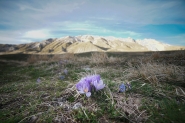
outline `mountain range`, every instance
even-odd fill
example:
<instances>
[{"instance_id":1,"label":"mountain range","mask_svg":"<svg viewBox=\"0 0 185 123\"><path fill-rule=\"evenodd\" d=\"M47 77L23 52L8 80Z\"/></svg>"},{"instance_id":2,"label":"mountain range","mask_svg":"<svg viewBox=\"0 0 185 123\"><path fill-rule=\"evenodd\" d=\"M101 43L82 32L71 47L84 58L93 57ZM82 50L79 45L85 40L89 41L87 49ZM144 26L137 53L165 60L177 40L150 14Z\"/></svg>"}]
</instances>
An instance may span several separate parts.
<instances>
[{"instance_id":1,"label":"mountain range","mask_svg":"<svg viewBox=\"0 0 185 123\"><path fill-rule=\"evenodd\" d=\"M0 52L1 54L6 53L26 53L51 54L72 53L76 53L91 52L95 51L106 52L132 52L153 51L159 51L176 50L180 50L185 49L185 46L175 46L163 43L158 41L154 39L149 39L137 40L130 38L123 38L107 37L95 36L87 35L84 35L80 36L69 36L58 38L52 38L39 42L35 42L24 44L13 45L9 44L0 44Z\"/></svg>"}]
</instances>

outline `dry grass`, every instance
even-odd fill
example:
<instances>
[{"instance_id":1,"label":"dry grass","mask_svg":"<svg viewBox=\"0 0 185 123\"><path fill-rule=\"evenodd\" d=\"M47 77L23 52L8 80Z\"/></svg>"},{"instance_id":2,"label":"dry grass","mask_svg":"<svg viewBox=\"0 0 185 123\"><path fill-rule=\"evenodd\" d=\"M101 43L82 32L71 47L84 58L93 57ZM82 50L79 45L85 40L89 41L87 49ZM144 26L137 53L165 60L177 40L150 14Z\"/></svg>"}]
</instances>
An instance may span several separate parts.
<instances>
[{"instance_id":1,"label":"dry grass","mask_svg":"<svg viewBox=\"0 0 185 123\"><path fill-rule=\"evenodd\" d=\"M184 82L185 71L184 67L180 66L178 66L171 64L165 64L153 62L144 63L138 59L138 61L135 61L133 64L133 60L132 60L128 62L129 68L127 70L127 75L125 77L129 79L136 78L140 78L144 80L148 81L152 83L167 82Z\"/></svg>"},{"instance_id":2,"label":"dry grass","mask_svg":"<svg viewBox=\"0 0 185 123\"><path fill-rule=\"evenodd\" d=\"M150 58L153 59L158 59L162 57L163 55L162 56L159 52L155 52L151 54Z\"/></svg>"},{"instance_id":3,"label":"dry grass","mask_svg":"<svg viewBox=\"0 0 185 123\"><path fill-rule=\"evenodd\" d=\"M152 53L152 54L149 58L153 60L161 60L159 59L164 60L171 60L169 61L174 60L185 60L185 52L183 51L177 51L175 52L169 53L167 53L163 54L165 53L156 52Z\"/></svg>"},{"instance_id":4,"label":"dry grass","mask_svg":"<svg viewBox=\"0 0 185 123\"><path fill-rule=\"evenodd\" d=\"M176 59L180 59L184 58L185 54L184 52L179 52L173 53L169 55L165 54L160 54L159 52L155 52L149 56L141 57L135 57L128 60L127 63L128 68L125 71L126 75L125 73L124 77L129 80L136 79L134 78L139 79L137 78L156 84L160 82L178 82L183 83L185 79L184 77L185 75L185 67L172 64L167 64L163 62L158 62L161 60L169 59L171 60ZM66 60L71 63L80 64L89 64L104 65L107 63L111 63L116 64L125 61L125 58L121 57L122 58L116 57L108 57L107 53L102 52L100 53L92 53L91 57L85 57L77 58L73 53L69 53L61 55L55 55L51 57L45 55L41 55L39 56L33 55L28 58L28 63L32 63L40 61L53 61Z\"/></svg>"},{"instance_id":5,"label":"dry grass","mask_svg":"<svg viewBox=\"0 0 185 123\"><path fill-rule=\"evenodd\" d=\"M31 64L41 62L45 61L43 62L49 62L58 61L62 60L75 61L76 58L73 53L65 53L67 54L57 55L51 55L53 56L47 55L31 55L31 56L27 58L27 62Z\"/></svg>"},{"instance_id":6,"label":"dry grass","mask_svg":"<svg viewBox=\"0 0 185 123\"><path fill-rule=\"evenodd\" d=\"M108 58L108 62L111 63L115 63L113 64L117 63L120 63L126 59L124 58L116 57L112 57L112 56Z\"/></svg>"},{"instance_id":7,"label":"dry grass","mask_svg":"<svg viewBox=\"0 0 185 123\"><path fill-rule=\"evenodd\" d=\"M52 58L48 58L50 57L46 55L30 55L32 56L28 57L27 62L31 64L34 63L42 61L48 61Z\"/></svg>"},{"instance_id":8,"label":"dry grass","mask_svg":"<svg viewBox=\"0 0 185 123\"><path fill-rule=\"evenodd\" d=\"M76 57L75 57L74 53L67 53L59 56L61 57L59 58L67 60L75 61Z\"/></svg>"},{"instance_id":9,"label":"dry grass","mask_svg":"<svg viewBox=\"0 0 185 123\"><path fill-rule=\"evenodd\" d=\"M76 58L76 62L77 61L80 63L85 64L89 64L89 63L91 60L91 58L87 57L82 57L80 58Z\"/></svg>"},{"instance_id":10,"label":"dry grass","mask_svg":"<svg viewBox=\"0 0 185 123\"><path fill-rule=\"evenodd\" d=\"M124 76L128 79L138 78L152 83L167 82L175 82L184 83L185 79L185 63L183 59L185 59L185 52L180 51L178 52L173 52L169 54L165 53L166 54L162 54L158 52L156 52L154 53L149 56L136 57L131 59L127 61L127 66L128 66L127 70L125 70L127 74Z\"/></svg>"},{"instance_id":11,"label":"dry grass","mask_svg":"<svg viewBox=\"0 0 185 123\"><path fill-rule=\"evenodd\" d=\"M179 52L168 54L170 55L164 54L160 54L159 52L155 52L149 56L135 57L133 57L126 62L127 69L125 70L124 71L124 77L129 80L136 79L141 79L156 84L160 82L175 82L184 83L185 77L185 67L174 64L169 64L163 61L167 61L165 60L168 59L168 61L172 61L175 59L179 59L182 61L181 59L185 57L185 53L183 52ZM66 53L68 54L50 56L44 55L31 55L27 60L28 63L34 63L40 61L54 61L67 60L69 64L70 63L74 63L75 65L82 64L95 64L99 66L100 65L106 65L106 63L119 64L124 61L125 61L125 57L108 57L107 53L102 52L100 53L92 53L91 57L81 57L79 58L72 53Z\"/></svg>"},{"instance_id":12,"label":"dry grass","mask_svg":"<svg viewBox=\"0 0 185 123\"><path fill-rule=\"evenodd\" d=\"M114 57L112 56L108 57L107 53L103 52L99 53L93 53L92 52L91 57L83 57L77 58L75 55L75 61L79 62L80 63L87 64L91 63L92 64L101 65L99 64L104 65L107 63L115 64L119 64L120 62L125 61L125 58L119 57Z\"/></svg>"},{"instance_id":13,"label":"dry grass","mask_svg":"<svg viewBox=\"0 0 185 123\"><path fill-rule=\"evenodd\" d=\"M100 64L104 64L108 62L108 55L106 53L102 52L100 53L92 53L91 59L91 63Z\"/></svg>"},{"instance_id":14,"label":"dry grass","mask_svg":"<svg viewBox=\"0 0 185 123\"><path fill-rule=\"evenodd\" d=\"M142 96L138 94L134 94L126 95L129 97L124 96L120 94L114 94L114 99L115 99L117 103L115 105L116 109L121 111L119 112L124 116L126 116L129 120L130 118L130 122L145 122L148 118L146 111L147 110L140 110L139 107L141 107L142 103L141 104L142 100L141 102L142 98Z\"/></svg>"}]
</instances>

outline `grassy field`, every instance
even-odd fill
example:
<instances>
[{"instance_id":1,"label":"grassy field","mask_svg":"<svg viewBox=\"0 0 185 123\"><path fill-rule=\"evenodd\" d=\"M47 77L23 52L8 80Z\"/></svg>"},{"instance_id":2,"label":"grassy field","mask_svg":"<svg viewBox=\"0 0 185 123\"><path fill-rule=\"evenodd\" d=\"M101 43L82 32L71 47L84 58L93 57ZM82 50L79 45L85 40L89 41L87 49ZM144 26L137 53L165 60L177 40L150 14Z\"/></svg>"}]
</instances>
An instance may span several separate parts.
<instances>
[{"instance_id":1,"label":"grassy field","mask_svg":"<svg viewBox=\"0 0 185 123\"><path fill-rule=\"evenodd\" d=\"M170 52L156 52L134 53L94 53L74 54L52 55L33 55L23 54L1 55L0 58L0 123L61 123L65 122L70 123L77 122L82 123L133 123L137 122L156 123L185 123L185 51L172 51ZM78 93L75 86L81 78L98 73L105 84L105 88L94 93L89 97ZM131 89L127 88L125 92L119 93L119 86L123 83L125 84L129 82L131 85Z\"/></svg>"}]
</instances>

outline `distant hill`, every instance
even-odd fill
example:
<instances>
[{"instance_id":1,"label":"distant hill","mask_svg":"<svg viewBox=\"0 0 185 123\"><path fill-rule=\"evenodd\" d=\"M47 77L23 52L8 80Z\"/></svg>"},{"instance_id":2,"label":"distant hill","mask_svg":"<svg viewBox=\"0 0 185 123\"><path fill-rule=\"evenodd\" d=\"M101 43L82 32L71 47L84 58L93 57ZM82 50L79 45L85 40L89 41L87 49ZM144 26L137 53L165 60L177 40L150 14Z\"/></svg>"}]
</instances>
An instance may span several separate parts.
<instances>
[{"instance_id":1,"label":"distant hill","mask_svg":"<svg viewBox=\"0 0 185 123\"><path fill-rule=\"evenodd\" d=\"M183 46L173 46L168 44L162 43L154 39L135 40L131 38L125 38L105 37L87 35L83 35L81 36L73 36L75 37L70 36L62 37L63 38L48 39L40 42L36 42L24 44L15 45L5 44L0 44L0 52L1 54L6 53L33 53L46 54L50 53L51 54L72 53L79 53L95 51L108 52L131 52L152 51L159 51L176 50L180 50L185 49L185 47Z\"/></svg>"}]
</instances>

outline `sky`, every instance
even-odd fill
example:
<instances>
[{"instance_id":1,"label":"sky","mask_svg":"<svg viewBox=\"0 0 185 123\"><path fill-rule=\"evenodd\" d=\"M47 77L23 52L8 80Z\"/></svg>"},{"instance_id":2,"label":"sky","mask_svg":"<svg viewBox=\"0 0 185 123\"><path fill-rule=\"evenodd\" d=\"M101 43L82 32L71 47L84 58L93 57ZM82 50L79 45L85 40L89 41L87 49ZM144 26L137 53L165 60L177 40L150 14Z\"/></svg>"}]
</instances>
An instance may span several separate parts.
<instances>
[{"instance_id":1,"label":"sky","mask_svg":"<svg viewBox=\"0 0 185 123\"><path fill-rule=\"evenodd\" d=\"M0 44L16 44L27 43L45 40L49 38L58 38L66 36L91 35L102 36L112 36L122 38L126 38L130 37L134 39L143 39L148 38L155 39L164 43L175 45L180 45L185 46L185 0L0 0Z\"/></svg>"}]
</instances>

